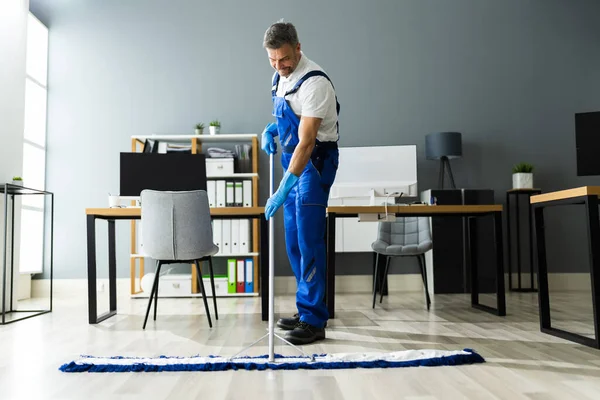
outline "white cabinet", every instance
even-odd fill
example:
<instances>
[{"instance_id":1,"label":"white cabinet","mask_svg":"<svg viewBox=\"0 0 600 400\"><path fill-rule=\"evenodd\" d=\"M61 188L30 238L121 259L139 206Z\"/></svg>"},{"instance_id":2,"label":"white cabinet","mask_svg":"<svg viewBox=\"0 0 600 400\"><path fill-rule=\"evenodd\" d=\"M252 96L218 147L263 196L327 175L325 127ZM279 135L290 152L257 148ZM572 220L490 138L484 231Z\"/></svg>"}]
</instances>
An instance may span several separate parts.
<instances>
[{"instance_id":1,"label":"white cabinet","mask_svg":"<svg viewBox=\"0 0 600 400\"><path fill-rule=\"evenodd\" d=\"M351 218L340 218L336 219L336 252L372 252L371 244L377 239L378 226L378 222L359 222L357 217ZM360 205L366 205L364 199L329 199L329 206L336 206L349 205L353 206ZM381 204L385 202L385 198L376 198L376 204Z\"/></svg>"}]
</instances>

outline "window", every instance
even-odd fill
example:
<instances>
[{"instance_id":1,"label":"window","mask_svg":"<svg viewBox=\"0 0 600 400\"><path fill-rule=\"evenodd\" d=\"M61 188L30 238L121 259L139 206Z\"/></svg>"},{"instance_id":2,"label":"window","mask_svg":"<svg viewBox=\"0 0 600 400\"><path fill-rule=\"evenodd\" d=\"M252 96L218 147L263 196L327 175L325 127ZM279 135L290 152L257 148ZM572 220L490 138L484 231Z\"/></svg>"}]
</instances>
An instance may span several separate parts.
<instances>
[{"instance_id":1,"label":"window","mask_svg":"<svg viewBox=\"0 0 600 400\"><path fill-rule=\"evenodd\" d=\"M26 71L25 90L25 109L23 159L22 173L25 186L40 190L45 190L46 153L47 80L48 58L48 30L36 17L29 13L27 27ZM20 273L41 273L43 268L44 232L44 196L22 196L21 210Z\"/></svg>"}]
</instances>

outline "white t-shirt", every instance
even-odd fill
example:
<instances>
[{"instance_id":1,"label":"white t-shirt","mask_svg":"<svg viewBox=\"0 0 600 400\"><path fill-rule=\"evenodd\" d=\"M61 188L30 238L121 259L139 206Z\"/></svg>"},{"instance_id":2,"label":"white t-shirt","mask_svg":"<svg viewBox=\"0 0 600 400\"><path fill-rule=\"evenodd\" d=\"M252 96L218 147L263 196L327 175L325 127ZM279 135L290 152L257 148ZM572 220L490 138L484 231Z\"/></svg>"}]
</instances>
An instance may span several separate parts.
<instances>
[{"instance_id":1,"label":"white t-shirt","mask_svg":"<svg viewBox=\"0 0 600 400\"><path fill-rule=\"evenodd\" d=\"M336 141L338 138L337 126L336 95L332 84L324 76L313 76L305 81L295 93L285 96L294 113L300 118L302 116L322 118L321 124L317 134L318 141ZM293 89L298 80L307 73L314 70L324 71L319 65L308 59L303 52L301 58L295 71L286 78L281 75L276 95L280 97L284 95L287 91Z\"/></svg>"}]
</instances>

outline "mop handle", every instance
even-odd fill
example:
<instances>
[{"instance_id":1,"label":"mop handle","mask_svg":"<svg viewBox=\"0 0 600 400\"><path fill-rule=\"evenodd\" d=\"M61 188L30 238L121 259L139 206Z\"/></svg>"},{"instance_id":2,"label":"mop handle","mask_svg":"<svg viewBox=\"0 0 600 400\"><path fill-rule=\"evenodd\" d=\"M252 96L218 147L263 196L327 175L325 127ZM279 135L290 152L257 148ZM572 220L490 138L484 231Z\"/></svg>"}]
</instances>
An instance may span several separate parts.
<instances>
[{"instance_id":1,"label":"mop handle","mask_svg":"<svg viewBox=\"0 0 600 400\"><path fill-rule=\"evenodd\" d=\"M269 303L268 335L269 351L269 361L274 362L274 262L275 264L274 255L274 229L273 216L269 220ZM274 154L270 154L270 187L269 191L271 197L274 192Z\"/></svg>"}]
</instances>

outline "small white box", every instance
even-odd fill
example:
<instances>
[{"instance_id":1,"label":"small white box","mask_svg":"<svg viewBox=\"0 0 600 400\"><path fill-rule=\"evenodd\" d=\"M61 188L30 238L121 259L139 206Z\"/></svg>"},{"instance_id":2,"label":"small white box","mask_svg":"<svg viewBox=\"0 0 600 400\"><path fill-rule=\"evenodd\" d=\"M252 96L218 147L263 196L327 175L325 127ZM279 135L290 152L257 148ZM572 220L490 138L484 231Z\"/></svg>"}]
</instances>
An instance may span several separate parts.
<instances>
[{"instance_id":1,"label":"small white box","mask_svg":"<svg viewBox=\"0 0 600 400\"><path fill-rule=\"evenodd\" d=\"M191 285L191 274L168 274L160 276L159 288L158 292L159 296L188 296L192 294Z\"/></svg>"},{"instance_id":2,"label":"small white box","mask_svg":"<svg viewBox=\"0 0 600 400\"><path fill-rule=\"evenodd\" d=\"M215 287L215 291L217 296L226 296L228 293L228 282L227 277L215 277L214 280ZM203 277L203 284L206 291L206 296L212 296L212 289L210 281L210 278Z\"/></svg>"},{"instance_id":3,"label":"small white box","mask_svg":"<svg viewBox=\"0 0 600 400\"><path fill-rule=\"evenodd\" d=\"M234 172L234 158L206 158L206 173L207 177L214 177L232 175Z\"/></svg>"}]
</instances>

